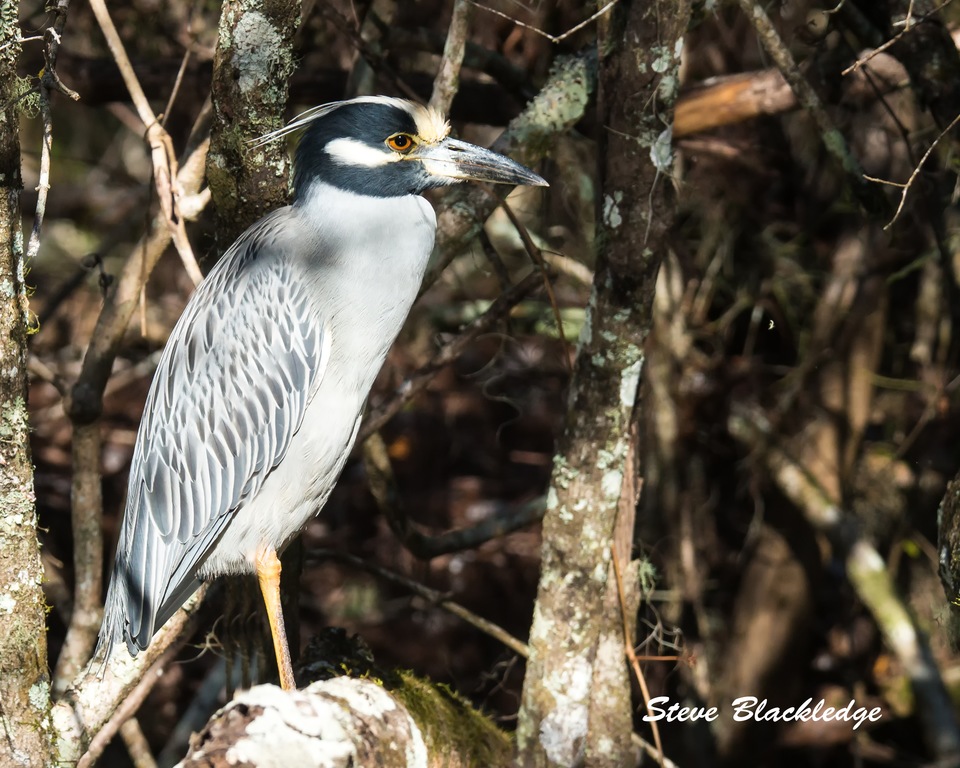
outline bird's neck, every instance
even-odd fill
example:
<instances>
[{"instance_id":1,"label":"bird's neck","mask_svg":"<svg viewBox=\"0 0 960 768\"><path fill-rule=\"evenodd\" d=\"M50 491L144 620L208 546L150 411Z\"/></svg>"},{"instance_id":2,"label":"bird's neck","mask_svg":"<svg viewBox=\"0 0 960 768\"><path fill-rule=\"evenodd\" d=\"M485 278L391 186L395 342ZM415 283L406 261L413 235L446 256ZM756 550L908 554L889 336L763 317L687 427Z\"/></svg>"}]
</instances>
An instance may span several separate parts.
<instances>
[{"instance_id":1,"label":"bird's neck","mask_svg":"<svg viewBox=\"0 0 960 768\"><path fill-rule=\"evenodd\" d=\"M324 253L324 259L345 260L343 275L374 265L384 272L383 279L393 279L389 274L391 267L419 281L433 247L437 219L432 206L422 197L416 195L382 198L357 194L317 180L294 202L293 209L301 218L303 237L315 239L316 252Z\"/></svg>"},{"instance_id":2,"label":"bird's neck","mask_svg":"<svg viewBox=\"0 0 960 768\"><path fill-rule=\"evenodd\" d=\"M400 201L416 199L424 200L415 195L384 197L359 193L330 182L315 180L298 188L292 205L306 215L327 219L331 216L348 216L354 221L369 218L384 221L390 220Z\"/></svg>"}]
</instances>

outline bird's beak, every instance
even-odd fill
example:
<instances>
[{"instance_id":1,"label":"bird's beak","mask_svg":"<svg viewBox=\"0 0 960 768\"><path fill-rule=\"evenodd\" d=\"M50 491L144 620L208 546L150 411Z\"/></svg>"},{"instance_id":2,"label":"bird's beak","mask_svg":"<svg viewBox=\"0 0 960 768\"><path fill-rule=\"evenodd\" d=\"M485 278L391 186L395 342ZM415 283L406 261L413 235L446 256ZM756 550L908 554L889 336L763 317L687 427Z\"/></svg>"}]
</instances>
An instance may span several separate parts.
<instances>
[{"instance_id":1,"label":"bird's beak","mask_svg":"<svg viewBox=\"0 0 960 768\"><path fill-rule=\"evenodd\" d=\"M472 144L449 138L447 138L436 144L423 146L415 155L422 163L428 174L449 181L484 181L507 184L537 186L550 186L542 177L516 162L505 156Z\"/></svg>"}]
</instances>

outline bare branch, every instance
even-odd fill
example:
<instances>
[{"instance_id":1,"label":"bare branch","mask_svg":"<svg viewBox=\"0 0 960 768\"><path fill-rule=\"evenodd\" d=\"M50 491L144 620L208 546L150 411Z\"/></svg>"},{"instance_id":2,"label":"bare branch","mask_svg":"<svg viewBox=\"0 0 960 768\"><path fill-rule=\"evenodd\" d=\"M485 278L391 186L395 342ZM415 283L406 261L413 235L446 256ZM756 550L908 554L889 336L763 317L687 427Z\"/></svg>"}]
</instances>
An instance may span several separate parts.
<instances>
[{"instance_id":1,"label":"bare branch","mask_svg":"<svg viewBox=\"0 0 960 768\"><path fill-rule=\"evenodd\" d=\"M87 766L99 755L125 720L134 714L137 708L160 678L160 672L173 658L177 649L185 641L187 628L196 614L207 589L203 585L155 635L149 647L134 657L125 654L113 654L108 665L98 669L96 664L81 674L51 712L57 740L60 760L63 764L75 763L87 754L88 747L92 756L88 759ZM107 733L100 737L100 732L107 728Z\"/></svg>"},{"instance_id":2,"label":"bare branch","mask_svg":"<svg viewBox=\"0 0 960 768\"><path fill-rule=\"evenodd\" d=\"M594 21L609 11L616 4L617 0L611 0L588 18L572 27L561 34L557 36L552 35L543 30L520 21L496 9L482 5L472 0L472 4L483 10L491 13L507 20L519 26L529 30L547 39L552 43L557 44Z\"/></svg>"},{"instance_id":3,"label":"bare branch","mask_svg":"<svg viewBox=\"0 0 960 768\"><path fill-rule=\"evenodd\" d=\"M335 550L312 550L308 555L313 559L333 560L348 563L378 576L385 580L401 586L454 615L497 640L522 657L528 657L528 647L497 625L479 616L453 601L445 594L429 588L402 575L348 554Z\"/></svg>"},{"instance_id":4,"label":"bare branch","mask_svg":"<svg viewBox=\"0 0 960 768\"><path fill-rule=\"evenodd\" d=\"M61 696L90 657L102 617L102 580L103 564L102 499L100 465L101 447L100 422L75 427L71 443L73 471L71 482L71 514L74 545L74 580L73 607L65 640L54 672L52 689L54 697Z\"/></svg>"},{"instance_id":5,"label":"bare branch","mask_svg":"<svg viewBox=\"0 0 960 768\"><path fill-rule=\"evenodd\" d=\"M556 322L558 335L564 346L564 352L563 359L569 372L573 371L573 363L570 352L570 346L565 334L559 306L550 280L549 271L542 251L534 242L526 228L518 218L506 200L501 200L501 206L520 236L521 241L531 260L540 271L543 277L544 287Z\"/></svg>"},{"instance_id":6,"label":"bare branch","mask_svg":"<svg viewBox=\"0 0 960 768\"><path fill-rule=\"evenodd\" d=\"M362 443L390 420L408 402L428 385L438 371L455 360L478 336L489 331L518 303L537 289L542 279L538 271L534 271L509 290L500 295L486 311L464 328L458 336L439 350L429 362L405 380L388 400L369 411L358 435L357 442Z\"/></svg>"},{"instance_id":7,"label":"bare branch","mask_svg":"<svg viewBox=\"0 0 960 768\"><path fill-rule=\"evenodd\" d=\"M611 559L614 571L621 610L623 626L625 654L634 672L635 677L640 687L644 703L648 714L652 715L650 708L650 693L633 646L633 638L630 633L627 612L627 607L619 558L615 541L612 545ZM651 720L650 725L654 740L655 749L652 757L657 760L662 768L666 768L669 761L665 758L657 720Z\"/></svg>"},{"instance_id":8,"label":"bare branch","mask_svg":"<svg viewBox=\"0 0 960 768\"><path fill-rule=\"evenodd\" d=\"M867 183L863 176L863 171L858 161L853 155L843 135L827 112L820 98L800 71L791 53L783 41L761 4L755 0L738 0L741 9L753 24L762 44L796 94L799 102L812 116L818 127L825 148L841 166L846 175L854 193L866 212L873 214L881 214L888 210L887 201L875 186Z\"/></svg>"},{"instance_id":9,"label":"bare branch","mask_svg":"<svg viewBox=\"0 0 960 768\"><path fill-rule=\"evenodd\" d=\"M470 14L473 4L470 0L455 0L451 19L438 73L435 79L429 106L445 114L449 114L450 108L459 86L459 76L464 57L469 29Z\"/></svg>"},{"instance_id":10,"label":"bare branch","mask_svg":"<svg viewBox=\"0 0 960 768\"><path fill-rule=\"evenodd\" d=\"M53 25L45 30L43 38L46 42L44 52L45 64L39 85L40 109L43 128L39 177L37 189L38 194L33 225L25 257L28 262L38 255L40 244L40 234L45 214L47 197L49 192L50 160L52 145L52 117L50 105L51 90L56 90L75 100L79 100L79 94L63 85L56 71L56 63L70 0L59 0L54 10L56 15Z\"/></svg>"},{"instance_id":11,"label":"bare branch","mask_svg":"<svg viewBox=\"0 0 960 768\"><path fill-rule=\"evenodd\" d=\"M884 230L890 229L897 220L901 213L910 189L916 180L923 166L942 139L960 123L960 113L951 122L937 137L928 148L912 172L906 183L902 184L873 177L864 174L864 178L869 181L901 188L901 195L899 204L891 220L884 226Z\"/></svg>"},{"instance_id":12,"label":"bare branch","mask_svg":"<svg viewBox=\"0 0 960 768\"><path fill-rule=\"evenodd\" d=\"M197 286L202 280L202 275L186 234L184 219L179 208L179 199L183 194L177 182L178 174L177 160L171 138L153 112L130 62L122 42L109 14L104 0L91 0L91 6L126 85L141 121L146 129L146 139L150 147L155 183L164 220L171 232L171 238L191 279Z\"/></svg>"}]
</instances>

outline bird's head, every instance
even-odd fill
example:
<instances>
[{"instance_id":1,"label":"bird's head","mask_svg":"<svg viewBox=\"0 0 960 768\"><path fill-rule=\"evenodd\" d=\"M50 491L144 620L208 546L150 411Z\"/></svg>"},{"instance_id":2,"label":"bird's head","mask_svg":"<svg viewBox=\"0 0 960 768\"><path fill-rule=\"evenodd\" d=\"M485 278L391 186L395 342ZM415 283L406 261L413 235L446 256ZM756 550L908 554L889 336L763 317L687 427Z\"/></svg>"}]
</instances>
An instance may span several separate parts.
<instances>
[{"instance_id":1,"label":"bird's head","mask_svg":"<svg viewBox=\"0 0 960 768\"><path fill-rule=\"evenodd\" d=\"M402 99L386 97L362 97L314 108L300 115L284 128L265 136L257 143L265 143L303 127L307 128L299 143L295 164L295 196L302 197L313 182L320 181L358 194L385 197L419 194L428 189L470 180L520 185L547 186L545 179L501 154L449 137L449 124L439 112Z\"/></svg>"}]
</instances>

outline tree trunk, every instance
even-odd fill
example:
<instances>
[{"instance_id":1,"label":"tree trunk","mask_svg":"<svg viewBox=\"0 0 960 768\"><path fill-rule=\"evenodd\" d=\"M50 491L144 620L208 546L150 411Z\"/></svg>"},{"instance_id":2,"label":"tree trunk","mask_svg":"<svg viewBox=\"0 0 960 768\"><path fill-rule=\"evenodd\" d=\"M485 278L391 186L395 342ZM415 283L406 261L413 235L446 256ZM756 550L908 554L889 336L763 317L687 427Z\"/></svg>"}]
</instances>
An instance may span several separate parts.
<instances>
[{"instance_id":1,"label":"tree trunk","mask_svg":"<svg viewBox=\"0 0 960 768\"><path fill-rule=\"evenodd\" d=\"M644 359L643 349L651 327L654 288L674 210L670 169L672 111L678 91L680 54L690 11L688 2L647 4L637 1L620 3L601 21L599 111L601 125L599 152L601 186L597 270L572 382L566 426L557 447L543 530L542 570L530 638L530 651L518 727L519 763L524 766L619 766L633 764L631 687L624 655L624 625L633 639L637 596L629 575L639 478L638 387ZM612 558L615 553L627 578L623 597L618 593Z\"/></svg>"},{"instance_id":2,"label":"tree trunk","mask_svg":"<svg viewBox=\"0 0 960 768\"><path fill-rule=\"evenodd\" d=\"M300 22L301 5L299 0L288 0L265 4L257 0L226 0L222 6L213 74L212 97L216 117L207 164L207 176L217 216L216 233L220 254L251 224L267 213L287 203L289 164L286 142L280 140L255 149L248 143L281 126L289 92L288 79L294 69L293 38Z\"/></svg>"},{"instance_id":3,"label":"tree trunk","mask_svg":"<svg viewBox=\"0 0 960 768\"><path fill-rule=\"evenodd\" d=\"M22 82L15 73L20 52L17 2L0 0L0 181L0 713L4 736L0 740L0 764L7 766L42 766L52 762L52 744L49 715L49 674L47 666L44 595L41 586L43 573L39 553L27 409L26 355L29 314L24 282L23 241L20 223L19 198L21 192L18 91Z\"/></svg>"}]
</instances>

